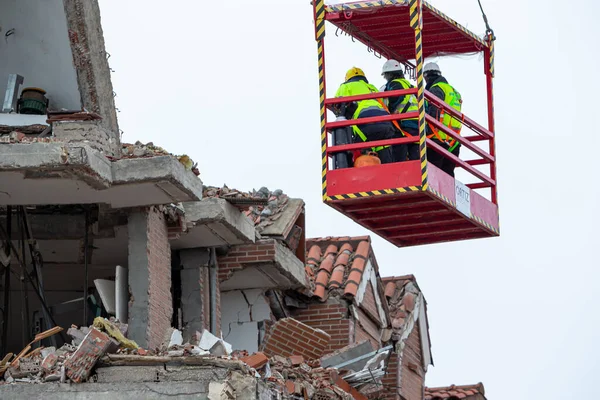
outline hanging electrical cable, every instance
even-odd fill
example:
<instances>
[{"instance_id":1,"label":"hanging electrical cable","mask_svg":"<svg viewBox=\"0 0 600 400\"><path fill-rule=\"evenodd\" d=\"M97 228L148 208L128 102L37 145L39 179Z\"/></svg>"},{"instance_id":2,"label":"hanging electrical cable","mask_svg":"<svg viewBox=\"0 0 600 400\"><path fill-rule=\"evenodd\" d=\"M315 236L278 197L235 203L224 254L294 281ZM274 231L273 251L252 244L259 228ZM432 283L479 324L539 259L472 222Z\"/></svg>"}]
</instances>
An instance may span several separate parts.
<instances>
[{"instance_id":1,"label":"hanging electrical cable","mask_svg":"<svg viewBox=\"0 0 600 400\"><path fill-rule=\"evenodd\" d=\"M482 13L482 15L484 22L486 26L486 36L492 37L491 38L491 40L495 40L496 38L493 31L490 26L486 15L483 9L481 2L481 0L478 0L479 7Z\"/></svg>"}]
</instances>

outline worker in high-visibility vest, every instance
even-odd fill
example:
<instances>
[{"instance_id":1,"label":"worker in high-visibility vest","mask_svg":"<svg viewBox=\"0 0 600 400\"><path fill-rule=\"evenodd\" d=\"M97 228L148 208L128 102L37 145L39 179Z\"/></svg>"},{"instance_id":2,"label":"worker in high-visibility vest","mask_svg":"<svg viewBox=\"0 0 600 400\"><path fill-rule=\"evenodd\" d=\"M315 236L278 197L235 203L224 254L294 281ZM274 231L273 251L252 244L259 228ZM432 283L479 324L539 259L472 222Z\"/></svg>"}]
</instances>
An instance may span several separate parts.
<instances>
[{"instance_id":1,"label":"worker in high-visibility vest","mask_svg":"<svg viewBox=\"0 0 600 400\"><path fill-rule=\"evenodd\" d=\"M382 103L381 99L369 99L360 101L344 103L338 106L337 111L349 119L357 119L389 115ZM369 83L363 71L360 68L354 67L347 71L344 82L337 91L335 97L341 97L354 96L372 93L379 92L376 87ZM364 141L362 142L392 139L394 136L394 126L389 122L377 122L373 123L356 125L352 126L355 142ZM378 146L371 149L376 152L382 163L390 163L394 161L390 146Z\"/></svg>"},{"instance_id":2,"label":"worker in high-visibility vest","mask_svg":"<svg viewBox=\"0 0 600 400\"><path fill-rule=\"evenodd\" d=\"M414 87L405 77L403 71L403 66L396 60L390 59L383 64L382 71L382 75L387 82L383 90L386 91L409 89ZM384 102L388 108L389 112L393 114L404 114L418 111L418 106L416 96L412 94L408 95L386 98ZM410 143L408 144L396 145L392 146L393 155L396 161L414 160L419 160L419 148L418 143ZM411 118L393 122L396 129L396 133L395 137L401 137L418 136L418 118Z\"/></svg>"},{"instance_id":3,"label":"worker in high-visibility vest","mask_svg":"<svg viewBox=\"0 0 600 400\"><path fill-rule=\"evenodd\" d=\"M452 86L447 81L442 75L440 68L436 63L431 62L424 66L423 72L426 83L426 89L460 113L462 105L462 99L460 93ZM427 129L428 137L456 156L458 157L460 152L460 143L431 124L428 124ZM447 113L433 104L426 102L426 112L431 116L446 126L459 135L462 127L461 121ZM432 149L428 149L427 154L428 161L435 165L454 178L455 163L451 160L436 152Z\"/></svg>"}]
</instances>

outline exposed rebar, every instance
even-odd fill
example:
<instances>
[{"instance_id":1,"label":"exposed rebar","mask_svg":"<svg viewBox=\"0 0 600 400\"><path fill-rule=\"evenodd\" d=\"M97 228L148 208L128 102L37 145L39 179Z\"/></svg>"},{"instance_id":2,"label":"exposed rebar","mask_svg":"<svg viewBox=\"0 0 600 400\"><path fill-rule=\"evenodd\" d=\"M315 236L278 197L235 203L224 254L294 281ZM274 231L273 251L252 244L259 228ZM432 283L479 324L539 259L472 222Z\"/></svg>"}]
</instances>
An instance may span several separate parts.
<instances>
[{"instance_id":1,"label":"exposed rebar","mask_svg":"<svg viewBox=\"0 0 600 400\"><path fill-rule=\"evenodd\" d=\"M87 305L88 295L88 250L89 242L88 244L89 236L89 208L85 207L85 221L84 244L84 282L83 316L83 322L82 326L88 326L88 309Z\"/></svg>"}]
</instances>

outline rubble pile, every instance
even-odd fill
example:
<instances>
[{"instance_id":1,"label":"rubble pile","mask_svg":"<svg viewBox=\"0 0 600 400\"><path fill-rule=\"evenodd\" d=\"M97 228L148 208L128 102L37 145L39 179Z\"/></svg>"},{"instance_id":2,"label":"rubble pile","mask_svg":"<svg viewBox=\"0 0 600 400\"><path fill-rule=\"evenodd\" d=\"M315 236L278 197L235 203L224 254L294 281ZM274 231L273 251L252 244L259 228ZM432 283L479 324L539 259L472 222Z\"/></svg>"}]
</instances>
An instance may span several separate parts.
<instances>
[{"instance_id":1,"label":"rubble pile","mask_svg":"<svg viewBox=\"0 0 600 400\"><path fill-rule=\"evenodd\" d=\"M269 358L262 352L257 352L252 355L239 358L256 371L257 377L264 379L272 389L292 399L320 400L322 399L349 400L362 398L358 392L351 393L350 386L338 375L338 371L334 368L325 368L320 366L320 360L305 360L302 356L294 355L287 357L276 355Z\"/></svg>"},{"instance_id":2,"label":"rubble pile","mask_svg":"<svg viewBox=\"0 0 600 400\"><path fill-rule=\"evenodd\" d=\"M249 192L245 192L234 189L229 189L226 184L221 188L205 186L203 190L203 198L223 198L239 208L243 209L245 214L252 220L256 228L257 232L261 233L265 228L271 225L281 216L281 212L286 208L289 198L283 191L279 189L272 191L265 187Z\"/></svg>"},{"instance_id":3,"label":"rubble pile","mask_svg":"<svg viewBox=\"0 0 600 400\"><path fill-rule=\"evenodd\" d=\"M197 332L192 343L184 344L181 332L174 329L169 342L160 349L145 350L126 337L128 326L113 318L109 319L97 317L91 327L82 327L72 326L66 332L72 341L58 348L41 346L31 351L32 345L63 330L62 328L56 327L40 334L18 355L9 354L0 362L0 376L3 376L6 383L24 382L37 383L59 381L63 383L69 381L76 383L87 381L90 377L97 362L104 356L116 355L178 357L189 357L231 358L231 346L227 343L206 331L202 333Z\"/></svg>"},{"instance_id":4,"label":"rubble pile","mask_svg":"<svg viewBox=\"0 0 600 400\"><path fill-rule=\"evenodd\" d=\"M127 325L118 323L115 319L107 320L99 317L94 320L94 326L77 328L73 325L67 332L73 341L58 348L41 346L31 350L33 344L64 330L60 326L41 333L16 357L11 361L12 355L8 354L3 361L4 365L0 369L6 383L21 382L33 382L37 383L59 381L63 383L69 380L73 382L82 382L88 378L97 360L104 354L108 352L115 352L122 346L138 347L135 343L125 338L123 331L127 330Z\"/></svg>"},{"instance_id":5,"label":"rubble pile","mask_svg":"<svg viewBox=\"0 0 600 400\"><path fill-rule=\"evenodd\" d=\"M43 137L28 135L19 131L14 130L7 134L0 135L0 144L12 144L19 143L23 144L38 143L42 143L61 142L61 140L54 137Z\"/></svg>"},{"instance_id":6,"label":"rubble pile","mask_svg":"<svg viewBox=\"0 0 600 400\"><path fill-rule=\"evenodd\" d=\"M121 158L143 158L159 156L175 156L178 160L187 170L191 170L197 177L200 174L196 163L187 155L176 156L168 152L163 148L159 146L156 146L151 142L145 144L137 140L134 144L126 143L122 143L121 152Z\"/></svg>"}]
</instances>

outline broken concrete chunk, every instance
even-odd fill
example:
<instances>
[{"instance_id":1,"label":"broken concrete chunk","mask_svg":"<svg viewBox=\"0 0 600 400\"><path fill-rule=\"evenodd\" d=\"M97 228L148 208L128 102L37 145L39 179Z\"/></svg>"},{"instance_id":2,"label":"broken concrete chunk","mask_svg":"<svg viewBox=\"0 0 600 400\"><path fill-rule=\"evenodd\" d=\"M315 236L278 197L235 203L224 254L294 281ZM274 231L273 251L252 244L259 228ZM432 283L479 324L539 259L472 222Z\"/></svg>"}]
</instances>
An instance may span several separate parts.
<instances>
[{"instance_id":1,"label":"broken concrete chunk","mask_svg":"<svg viewBox=\"0 0 600 400\"><path fill-rule=\"evenodd\" d=\"M232 348L230 344L215 336L208 331L204 330L201 337L199 342L198 347L202 349L210 352L210 354L217 356L222 356L231 354Z\"/></svg>"},{"instance_id":2,"label":"broken concrete chunk","mask_svg":"<svg viewBox=\"0 0 600 400\"><path fill-rule=\"evenodd\" d=\"M204 350L197 346L192 346L191 351L190 351L192 355L201 356L209 355L211 354L210 351L208 351Z\"/></svg>"},{"instance_id":3,"label":"broken concrete chunk","mask_svg":"<svg viewBox=\"0 0 600 400\"><path fill-rule=\"evenodd\" d=\"M42 358L44 358L48 356L49 354L54 353L56 352L56 348L54 346L50 346L52 347L49 347L41 349L41 354ZM1 362L0 364L1 366Z\"/></svg>"},{"instance_id":4,"label":"broken concrete chunk","mask_svg":"<svg viewBox=\"0 0 600 400\"><path fill-rule=\"evenodd\" d=\"M235 391L231 385L227 381L223 382L212 381L209 383L209 387L208 400L228 400L236 398Z\"/></svg>"},{"instance_id":5,"label":"broken concrete chunk","mask_svg":"<svg viewBox=\"0 0 600 400\"><path fill-rule=\"evenodd\" d=\"M176 329L174 329L171 335L170 341L168 347L169 348L173 347L174 346L181 346L183 343L183 339L182 332Z\"/></svg>"},{"instance_id":6,"label":"broken concrete chunk","mask_svg":"<svg viewBox=\"0 0 600 400\"><path fill-rule=\"evenodd\" d=\"M61 377L60 371L56 373L53 373L45 376L44 378L44 382L53 382L60 381Z\"/></svg>"},{"instance_id":7,"label":"broken concrete chunk","mask_svg":"<svg viewBox=\"0 0 600 400\"><path fill-rule=\"evenodd\" d=\"M37 358L22 358L19 362L19 368L21 372L35 374L39 372L41 367L40 366L40 360Z\"/></svg>"},{"instance_id":8,"label":"broken concrete chunk","mask_svg":"<svg viewBox=\"0 0 600 400\"><path fill-rule=\"evenodd\" d=\"M79 346L85 337L86 335L84 332L79 329L72 327L67 330L67 334L73 339L72 343L76 346Z\"/></svg>"}]
</instances>

